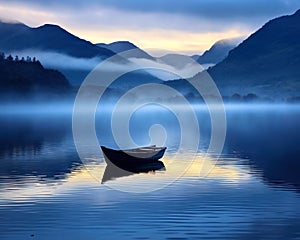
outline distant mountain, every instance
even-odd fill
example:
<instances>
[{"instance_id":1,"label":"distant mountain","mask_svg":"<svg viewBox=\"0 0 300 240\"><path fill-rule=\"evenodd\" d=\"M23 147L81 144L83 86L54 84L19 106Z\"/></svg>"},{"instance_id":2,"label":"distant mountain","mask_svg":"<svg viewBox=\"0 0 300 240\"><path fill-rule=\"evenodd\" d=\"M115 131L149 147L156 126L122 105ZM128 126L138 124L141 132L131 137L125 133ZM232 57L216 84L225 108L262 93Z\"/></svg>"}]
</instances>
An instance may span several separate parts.
<instances>
[{"instance_id":1,"label":"distant mountain","mask_svg":"<svg viewBox=\"0 0 300 240\"><path fill-rule=\"evenodd\" d=\"M205 51L203 55L198 55L188 56L186 55L173 53L165 55L156 59L159 62L169 65L178 69L182 69L188 65L189 64L196 64L194 61L202 65L203 68L206 69L211 66L225 59L229 52L231 50L238 45L238 43L242 41L242 39L240 38L235 38L233 39L229 39L221 40L215 43L209 50Z\"/></svg>"},{"instance_id":2,"label":"distant mountain","mask_svg":"<svg viewBox=\"0 0 300 240\"><path fill-rule=\"evenodd\" d=\"M127 52L125 51L133 50L137 50L133 53L131 53L125 57L130 58L142 58L151 60L155 60L153 57L132 43L128 41L118 41L109 44L101 43L95 44L99 47L105 48L116 53Z\"/></svg>"},{"instance_id":3,"label":"distant mountain","mask_svg":"<svg viewBox=\"0 0 300 240\"><path fill-rule=\"evenodd\" d=\"M167 54L159 58L156 59L161 62L174 67L178 69L183 69L187 64L191 64L195 62L189 57L190 56L179 54Z\"/></svg>"},{"instance_id":4,"label":"distant mountain","mask_svg":"<svg viewBox=\"0 0 300 240\"><path fill-rule=\"evenodd\" d=\"M300 9L294 15L280 17L270 21L229 53L228 57L218 64L210 69L208 71L221 89L225 92L230 93L237 92L241 93L252 92L259 94L273 95L274 97L299 95L300 91L300 23Z\"/></svg>"},{"instance_id":5,"label":"distant mountain","mask_svg":"<svg viewBox=\"0 0 300 240\"><path fill-rule=\"evenodd\" d=\"M36 28L32 28L24 24L20 23L10 23L0 22L0 51L7 52L13 52L25 50L41 50L47 52L56 52L66 54L70 56L81 58L90 58L98 56L104 58L114 55L114 53L109 49L96 46L90 42L79 38L68 32L62 28L56 25L46 24L42 26Z\"/></svg>"},{"instance_id":6,"label":"distant mountain","mask_svg":"<svg viewBox=\"0 0 300 240\"><path fill-rule=\"evenodd\" d=\"M220 62L225 59L228 55L229 51L236 47L242 40L241 38L234 38L232 39L224 39L217 42L208 50L203 53L203 55L193 55L192 58L201 64L216 64Z\"/></svg>"},{"instance_id":7,"label":"distant mountain","mask_svg":"<svg viewBox=\"0 0 300 240\"><path fill-rule=\"evenodd\" d=\"M116 53L120 53L121 52L130 50L138 48L137 46L132 43L128 41L119 41L108 44L102 43L95 44L100 47L106 48Z\"/></svg>"}]
</instances>

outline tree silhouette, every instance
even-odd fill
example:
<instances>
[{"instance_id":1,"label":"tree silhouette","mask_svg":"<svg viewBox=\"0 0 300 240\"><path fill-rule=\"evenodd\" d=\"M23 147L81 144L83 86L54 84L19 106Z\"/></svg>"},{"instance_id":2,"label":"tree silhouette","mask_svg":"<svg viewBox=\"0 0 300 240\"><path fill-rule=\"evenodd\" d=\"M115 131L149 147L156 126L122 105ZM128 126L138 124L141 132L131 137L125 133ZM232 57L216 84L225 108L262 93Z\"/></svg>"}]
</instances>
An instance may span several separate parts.
<instances>
[{"instance_id":1,"label":"tree silhouette","mask_svg":"<svg viewBox=\"0 0 300 240\"><path fill-rule=\"evenodd\" d=\"M5 54L2 52L0 52L0 61L3 61L5 58Z\"/></svg>"},{"instance_id":2,"label":"tree silhouette","mask_svg":"<svg viewBox=\"0 0 300 240\"><path fill-rule=\"evenodd\" d=\"M13 58L10 54L7 58L8 61L13 61Z\"/></svg>"}]
</instances>

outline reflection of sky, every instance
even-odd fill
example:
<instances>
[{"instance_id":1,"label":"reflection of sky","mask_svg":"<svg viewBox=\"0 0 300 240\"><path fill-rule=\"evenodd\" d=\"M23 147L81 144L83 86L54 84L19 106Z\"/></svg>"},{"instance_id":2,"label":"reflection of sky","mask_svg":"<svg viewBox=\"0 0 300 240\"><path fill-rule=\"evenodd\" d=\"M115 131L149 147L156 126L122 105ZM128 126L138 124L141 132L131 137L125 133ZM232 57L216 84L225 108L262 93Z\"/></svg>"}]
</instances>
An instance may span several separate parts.
<instances>
[{"instance_id":1,"label":"reflection of sky","mask_svg":"<svg viewBox=\"0 0 300 240\"><path fill-rule=\"evenodd\" d=\"M57 1L27 1L23 0L9 1L2 0L0 8L1 18L20 21L31 26L36 26L46 23L52 23L59 24L73 33L93 42L111 42L119 40L129 40L144 48L150 48L193 53L197 53L207 49L217 40L248 35L272 18L281 15L291 14L300 7L300 2L292 0L273 0L271 5L269 0L249 0L241 1L237 0L223 1L218 0L190 1L173 1L169 0L163 1L158 0L152 1L138 1L132 0L120 1L94 0L86 2L77 0Z\"/></svg>"},{"instance_id":2,"label":"reflection of sky","mask_svg":"<svg viewBox=\"0 0 300 240\"><path fill-rule=\"evenodd\" d=\"M109 234L109 239L132 239L137 236L142 237L150 236L157 240L170 235L176 238L183 238L187 235L196 236L204 236L208 239L224 239L225 235L232 239L240 239L248 235L247 239L257 239L257 236L266 236L283 239L290 234L299 234L299 200L294 192L275 190L270 188L254 177L250 177L248 169L241 166L234 166L235 159L225 159L233 164L216 166L206 178L200 180L198 172L201 162L199 158L197 163L191 167L182 179L162 190L144 194L129 194L116 191L95 181L85 169L78 169L69 174L64 181L56 184L32 183L18 190L10 186L10 191L5 193L6 201L0 201L0 208L1 216L5 216L5 221L0 221L0 231L3 239L22 239L32 233L45 239L58 239L64 233L64 239L93 239L101 234ZM157 179L161 181L167 177L162 174L142 174L121 178L112 182L116 184L122 182L129 185L134 184L146 184ZM96 171L104 171L103 167L99 166ZM276 230L281 226L280 230Z\"/></svg>"},{"instance_id":3,"label":"reflection of sky","mask_svg":"<svg viewBox=\"0 0 300 240\"><path fill-rule=\"evenodd\" d=\"M204 179L207 185L207 180L215 181L223 185L233 186L247 182L250 177L248 168L231 165L216 165L214 160L199 155L194 161L181 161L175 162L171 155L163 158L167 171L160 171L136 174L119 178L109 181L103 185L99 184L102 178L105 170L106 164L89 166L90 171L83 166L75 168L62 179L56 180L49 180L41 181L41 176L25 176L17 182L13 179L9 180L8 178L6 183L1 184L1 194L0 201L28 201L35 200L37 201L62 195L81 189L93 187L107 189L107 187L114 189L134 191L135 187L138 189L159 189L166 184L172 184L173 180L180 181L191 179ZM189 156L182 155L180 159L187 159Z\"/></svg>"},{"instance_id":4,"label":"reflection of sky","mask_svg":"<svg viewBox=\"0 0 300 240\"><path fill-rule=\"evenodd\" d=\"M3 196L9 198L33 198L40 193L44 196L51 197L52 191L55 193L79 187L83 184L98 186L99 182L95 181L89 174L81 168L69 171L72 166L72 162L78 163L78 157L75 150L70 130L66 127L69 120L62 124L59 119L51 119L52 124L45 125L51 118L47 117L40 121L36 118L24 125L19 126L17 122L9 128L2 120L2 124L9 133L12 139L8 139L4 133L2 145L7 142L12 146L17 145L9 151L11 155L1 156L3 169L2 173L8 170L18 171L11 176L18 178L17 174L25 174L24 181L20 181L20 185L4 185L10 181L4 181L3 190L10 189ZM226 106L228 123L227 143L225 146L224 153L231 155L235 151L242 154L233 157L250 157L262 170L273 171L267 173L269 178L279 177L276 169L264 164L269 161L280 165L282 161L279 154L278 160L274 148L284 155L287 150L290 155L285 155L284 161L285 165L294 164L293 157L299 152L292 147L297 144L299 138L297 125L299 112L299 105L288 106L282 105L231 105ZM166 112L166 116L160 111L156 110L159 114L153 118L140 119L143 115L136 114L131 119L135 126L132 136L139 140L137 133L142 134L141 139L146 136L151 125L155 123L168 123L166 129L171 140L168 145L168 151L163 160L167 168L167 172L157 172L154 176L143 174L125 177L106 183L114 187L129 187L139 182L148 185L155 184L155 188L159 188L167 182L175 179L185 173L183 179L195 179L204 177L231 185L247 182L250 178L248 169L234 164L220 165L214 166L214 160L200 156L193 162L185 161L190 159L187 153L181 154L176 159L172 159L174 152L173 146L177 146L178 135L172 133L172 128L176 129L175 119ZM201 105L198 115L202 129L201 137L207 138L204 130L210 127L205 125L209 121L201 111ZM94 177L101 181L104 170L104 166L98 166L92 170ZM43 176L32 177L36 168L39 174L52 176L50 180L40 181ZM106 132L104 135L99 133L99 137L104 140L104 146L111 141ZM65 175L56 184L53 176L61 173ZM295 169L290 169L287 176L293 176ZM12 158L15 162L9 169L6 164L10 163ZM290 142L284 141L276 135L292 140ZM102 124L98 124L103 128L108 128ZM287 181L296 181L285 177ZM37 150L31 147L37 145ZM259 133L254 129L261 129ZM24 137L28 141L21 141ZM281 171L282 178L285 172ZM22 131L25 126L27 131ZM262 143L268 143L265 147ZM111 122L104 119L105 122ZM148 141L140 143L144 144Z\"/></svg>"},{"instance_id":5,"label":"reflection of sky","mask_svg":"<svg viewBox=\"0 0 300 240\"><path fill-rule=\"evenodd\" d=\"M131 194L113 190L120 186L131 187L155 184L160 187L167 181L187 166L184 162L190 157L185 153L181 155L181 161L176 163L172 162L172 151L163 158L167 171L145 174L133 175L106 182L103 186L84 168L77 165L67 164L78 159L70 134L61 132L67 127L59 121L55 124L53 119L47 118L43 121L37 121L36 116L33 121L26 124L26 130L22 136L21 126L11 124L11 128L2 124L7 131L1 131L1 136L13 146L15 139L22 151L16 149L8 155L1 156L0 201L0 231L1 239L28 239L32 233L38 239L82 239L97 239L101 236L109 236L109 239L129 239L150 237L154 239L172 238L177 239L220 239L230 239L297 239L300 235L299 187L292 188L279 185L270 185L268 179L273 176L263 171L272 170L272 163L283 172L286 170L283 180L291 176L291 170L296 171L299 180L297 160L299 137L299 106L274 105L267 110L266 106L258 105L250 107L246 110L245 106L227 106L228 122L228 142L225 150L229 158L220 159L215 167L213 159L198 155L196 160L185 172L184 176L165 188L152 192L141 194ZM36 154L26 147L36 143L33 137L29 143L28 136L36 135L40 148ZM63 178L36 176L45 170L49 174L61 173ZM93 170L93 175L103 176L104 166L98 165ZM6 166L14 166L25 173L19 177L12 172ZM277 155L282 149L293 153L290 160L286 154L284 159ZM253 168L249 161L257 161L256 164L260 169ZM54 165L63 164L58 168L48 167L48 162ZM287 162L293 163L293 168L285 169ZM244 160L239 157L246 155L250 158ZM210 170L208 175L200 173L207 173L206 169ZM21 137L28 141L19 141ZM259 153L262 148L267 151ZM17 138L10 140L8 136Z\"/></svg>"}]
</instances>

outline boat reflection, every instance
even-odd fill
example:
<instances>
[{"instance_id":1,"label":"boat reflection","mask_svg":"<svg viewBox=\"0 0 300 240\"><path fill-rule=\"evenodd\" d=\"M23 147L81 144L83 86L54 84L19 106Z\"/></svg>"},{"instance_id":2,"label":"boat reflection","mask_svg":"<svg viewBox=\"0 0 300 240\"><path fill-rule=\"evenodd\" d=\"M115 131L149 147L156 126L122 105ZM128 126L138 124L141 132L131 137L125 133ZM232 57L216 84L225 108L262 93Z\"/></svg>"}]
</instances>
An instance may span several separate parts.
<instances>
[{"instance_id":1,"label":"boat reflection","mask_svg":"<svg viewBox=\"0 0 300 240\"><path fill-rule=\"evenodd\" d=\"M138 164L133 166L129 165L124 169L118 167L113 164L108 164L105 169L102 179L101 183L103 184L108 181L117 179L118 178L130 176L135 174L144 173L155 173L155 171L166 171L166 169L164 163L160 161L155 162Z\"/></svg>"}]
</instances>

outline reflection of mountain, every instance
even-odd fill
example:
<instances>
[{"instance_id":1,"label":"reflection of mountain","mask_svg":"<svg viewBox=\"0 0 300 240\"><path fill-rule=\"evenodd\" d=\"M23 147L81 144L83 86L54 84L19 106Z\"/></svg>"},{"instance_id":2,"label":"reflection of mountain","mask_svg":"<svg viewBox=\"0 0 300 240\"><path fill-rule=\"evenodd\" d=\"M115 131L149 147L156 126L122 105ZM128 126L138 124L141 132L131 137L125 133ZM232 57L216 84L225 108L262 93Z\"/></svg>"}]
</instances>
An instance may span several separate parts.
<instances>
[{"instance_id":1,"label":"reflection of mountain","mask_svg":"<svg viewBox=\"0 0 300 240\"><path fill-rule=\"evenodd\" d=\"M291 112L283 112L281 109L278 113L274 112L269 114L256 112L255 115L251 113L244 114L242 119L238 114L229 115L228 122L228 129L226 139L226 145L229 151L242 153L242 157L250 158L250 165L254 171L262 174L264 179L268 183L283 186L289 185L295 187L300 190L300 176L299 172L300 166L299 155L300 157L300 150L298 146L300 141L300 134L298 121L299 117L299 114ZM271 118L273 122L269 122ZM255 116L255 120L252 119Z\"/></svg>"},{"instance_id":2,"label":"reflection of mountain","mask_svg":"<svg viewBox=\"0 0 300 240\"><path fill-rule=\"evenodd\" d=\"M4 117L2 116L0 120L1 127L0 142L0 151L1 161L0 176L3 178L8 175L10 179L14 175L16 179L31 176L37 176L44 180L62 178L64 178L65 174L70 172L73 166L80 164L80 161L75 153L68 154L68 150L66 148L62 149L60 143L65 140L65 138L70 130L70 119L68 118L46 116L42 117L37 115L33 117L19 115L17 119L10 116Z\"/></svg>"},{"instance_id":3,"label":"reflection of mountain","mask_svg":"<svg viewBox=\"0 0 300 240\"><path fill-rule=\"evenodd\" d=\"M242 40L240 38L236 38L234 39L227 39L221 40L217 42L208 50L204 52L202 56L197 55L193 55L192 58L201 64L215 64L220 62L225 59L230 51L231 50L235 48Z\"/></svg>"},{"instance_id":4,"label":"reflection of mountain","mask_svg":"<svg viewBox=\"0 0 300 240\"><path fill-rule=\"evenodd\" d=\"M237 47L231 51L228 56L220 63L210 69L209 72L223 91L232 94L236 92L244 94L250 92L269 95L278 97L283 96L291 96L299 94L300 88L299 82L300 72L300 43L299 39L300 35L300 10L293 15L280 17L270 21L266 24Z\"/></svg>"}]
</instances>

